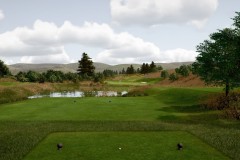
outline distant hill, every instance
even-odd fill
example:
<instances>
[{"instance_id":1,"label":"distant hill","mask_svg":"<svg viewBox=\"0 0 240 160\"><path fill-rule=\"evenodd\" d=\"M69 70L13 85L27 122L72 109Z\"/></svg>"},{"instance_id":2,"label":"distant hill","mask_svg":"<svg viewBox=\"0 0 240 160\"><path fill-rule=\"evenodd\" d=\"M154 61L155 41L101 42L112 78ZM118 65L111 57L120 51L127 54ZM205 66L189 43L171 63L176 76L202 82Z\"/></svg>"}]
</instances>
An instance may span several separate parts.
<instances>
[{"instance_id":1,"label":"distant hill","mask_svg":"<svg viewBox=\"0 0 240 160\"><path fill-rule=\"evenodd\" d=\"M44 72L48 70L54 70L66 72L76 72L76 71L78 67L78 63L62 64L32 64L18 63L20 64L16 64L10 65L8 66L10 70L13 74L16 74L21 71L26 72L30 70L40 72ZM125 69L131 65L131 64L127 64L111 65L106 64L102 63L94 62L94 66L96 67L96 72L101 72L106 69L117 71L122 71L123 68L126 68ZM191 62L176 62L174 63L158 63L155 65L160 65L164 68L162 69L174 69L184 64L187 65L193 63ZM135 69L140 68L140 66L143 64L132 64L134 67Z\"/></svg>"}]
</instances>

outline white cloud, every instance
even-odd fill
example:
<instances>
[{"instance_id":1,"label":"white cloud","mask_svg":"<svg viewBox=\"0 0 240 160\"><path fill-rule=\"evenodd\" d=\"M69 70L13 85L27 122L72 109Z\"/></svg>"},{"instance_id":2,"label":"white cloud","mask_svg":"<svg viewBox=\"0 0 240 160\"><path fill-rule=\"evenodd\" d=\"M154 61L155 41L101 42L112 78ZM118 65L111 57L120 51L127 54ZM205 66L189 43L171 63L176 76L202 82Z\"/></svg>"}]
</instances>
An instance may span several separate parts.
<instances>
[{"instance_id":1,"label":"white cloud","mask_svg":"<svg viewBox=\"0 0 240 160\"><path fill-rule=\"evenodd\" d=\"M100 48L104 51L100 54L110 51L112 55L110 57L119 58L125 58L142 57L155 55L159 50L157 46L150 42L146 42L142 39L125 32L119 33L115 33L110 26L106 24L102 24L92 23L87 22L82 26L76 26L67 21L63 25L59 27L53 23L45 22L37 20L34 24L32 29L25 27L19 27L10 32L0 34L0 50L1 56L10 57L24 57L20 60L23 62L30 62L28 63L51 61L55 59L50 57L62 57L62 62L65 62L70 59L66 57L67 53L63 49L65 45L73 43L93 47Z\"/></svg>"},{"instance_id":2,"label":"white cloud","mask_svg":"<svg viewBox=\"0 0 240 160\"><path fill-rule=\"evenodd\" d=\"M68 63L73 62L65 50L65 46L69 44L78 44L82 46L88 46L102 50L97 56L92 57L94 61L103 62L111 64L128 63L138 63L154 61L162 62L181 61L185 61L194 60L195 53L194 52L181 49L163 52L153 43L145 41L126 32L116 33L109 25L105 24L91 23L87 22L80 26L76 26L67 21L63 25L59 27L53 23L37 20L34 24L32 28L24 27L18 27L12 31L0 34L0 56L4 57L9 59L19 57L21 63Z\"/></svg>"},{"instance_id":3,"label":"white cloud","mask_svg":"<svg viewBox=\"0 0 240 160\"><path fill-rule=\"evenodd\" d=\"M3 11L1 9L0 12L0 20L4 19L5 16L4 15Z\"/></svg>"},{"instance_id":4,"label":"white cloud","mask_svg":"<svg viewBox=\"0 0 240 160\"><path fill-rule=\"evenodd\" d=\"M111 13L113 21L121 24L132 25L151 25L149 26L170 23L174 23L181 24L183 23L197 25L195 26L200 27L205 24L207 19L211 16L218 6L218 0L203 0L199 1L193 0L174 0L174 2L170 0L111 0Z\"/></svg>"},{"instance_id":5,"label":"white cloud","mask_svg":"<svg viewBox=\"0 0 240 160\"><path fill-rule=\"evenodd\" d=\"M163 62L182 62L195 61L195 59L198 54L197 52L189 50L187 50L180 48L176 48L178 49L169 50L162 52L161 56L164 58L160 61Z\"/></svg>"},{"instance_id":6,"label":"white cloud","mask_svg":"<svg viewBox=\"0 0 240 160\"><path fill-rule=\"evenodd\" d=\"M54 55L44 56L25 56L20 59L20 62L23 63L37 63L35 64L44 63L66 63L73 62L67 54L63 52L64 53Z\"/></svg>"},{"instance_id":7,"label":"white cloud","mask_svg":"<svg viewBox=\"0 0 240 160\"><path fill-rule=\"evenodd\" d=\"M188 62L195 61L195 59L198 54L197 52L190 50L186 50L181 48L177 48L177 49L162 51L161 51L158 49L152 52L155 54L147 54L150 52L146 52L144 55L135 57L133 56L119 57L116 55L114 54L117 52L110 50L106 50L98 54L97 58L93 60L97 61L104 62L108 64L118 64L137 63L142 63L154 61L155 62L169 63L170 62Z\"/></svg>"}]
</instances>

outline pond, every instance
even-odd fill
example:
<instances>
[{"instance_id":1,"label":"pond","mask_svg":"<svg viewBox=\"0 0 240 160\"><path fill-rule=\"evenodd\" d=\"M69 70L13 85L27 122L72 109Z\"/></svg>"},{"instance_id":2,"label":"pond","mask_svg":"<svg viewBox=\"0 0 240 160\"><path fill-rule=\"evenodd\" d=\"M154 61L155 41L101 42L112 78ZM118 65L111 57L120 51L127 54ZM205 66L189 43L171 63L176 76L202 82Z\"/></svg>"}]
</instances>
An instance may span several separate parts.
<instances>
[{"instance_id":1,"label":"pond","mask_svg":"<svg viewBox=\"0 0 240 160\"><path fill-rule=\"evenodd\" d=\"M125 95L129 92L125 91L120 92L112 91L90 91L86 92L80 91L66 91L62 92L52 92L49 94L41 95L43 94L39 94L32 96L27 97L30 99L38 98L49 97L53 98L68 97L104 97L121 96Z\"/></svg>"}]
</instances>

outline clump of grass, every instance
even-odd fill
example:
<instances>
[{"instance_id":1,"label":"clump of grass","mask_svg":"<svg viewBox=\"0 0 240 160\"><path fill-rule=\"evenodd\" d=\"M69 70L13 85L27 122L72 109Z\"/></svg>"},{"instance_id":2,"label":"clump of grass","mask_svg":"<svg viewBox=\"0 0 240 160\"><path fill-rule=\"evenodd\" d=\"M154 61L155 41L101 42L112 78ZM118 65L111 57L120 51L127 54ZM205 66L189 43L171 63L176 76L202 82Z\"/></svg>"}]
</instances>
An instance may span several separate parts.
<instances>
[{"instance_id":1,"label":"clump of grass","mask_svg":"<svg viewBox=\"0 0 240 160\"><path fill-rule=\"evenodd\" d=\"M208 96L208 98L203 102L203 106L208 109L213 110L223 110L227 105L227 100L225 94L221 93L219 94L217 94Z\"/></svg>"},{"instance_id":2,"label":"clump of grass","mask_svg":"<svg viewBox=\"0 0 240 160\"><path fill-rule=\"evenodd\" d=\"M147 88L150 88L146 86L145 87L141 87L135 88L131 90L126 94L124 94L124 96L129 97L145 96L146 96L150 95L147 93Z\"/></svg>"},{"instance_id":3,"label":"clump of grass","mask_svg":"<svg viewBox=\"0 0 240 160\"><path fill-rule=\"evenodd\" d=\"M51 85L47 84L27 83L22 83L12 86L5 86L0 88L0 104L7 103L9 103L24 100L28 98L29 96L41 93L44 93L49 92L53 90L53 86L52 88Z\"/></svg>"}]
</instances>

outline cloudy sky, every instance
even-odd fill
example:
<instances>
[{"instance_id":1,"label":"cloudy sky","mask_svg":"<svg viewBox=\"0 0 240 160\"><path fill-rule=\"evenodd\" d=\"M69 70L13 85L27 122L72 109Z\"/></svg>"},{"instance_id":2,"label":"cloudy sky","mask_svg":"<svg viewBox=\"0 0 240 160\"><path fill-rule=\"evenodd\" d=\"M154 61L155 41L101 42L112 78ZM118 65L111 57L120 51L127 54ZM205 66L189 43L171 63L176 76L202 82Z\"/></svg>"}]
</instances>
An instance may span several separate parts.
<instances>
[{"instance_id":1,"label":"cloudy sky","mask_svg":"<svg viewBox=\"0 0 240 160\"><path fill-rule=\"evenodd\" d=\"M77 62L84 51L96 62L111 64L154 62L173 62L194 61L197 54L195 51L197 45L209 37L209 34L225 27L231 27L232 22L231 18L235 17L235 11L240 12L240 0L0 0L0 59L8 64L21 63L70 63Z\"/></svg>"}]
</instances>

